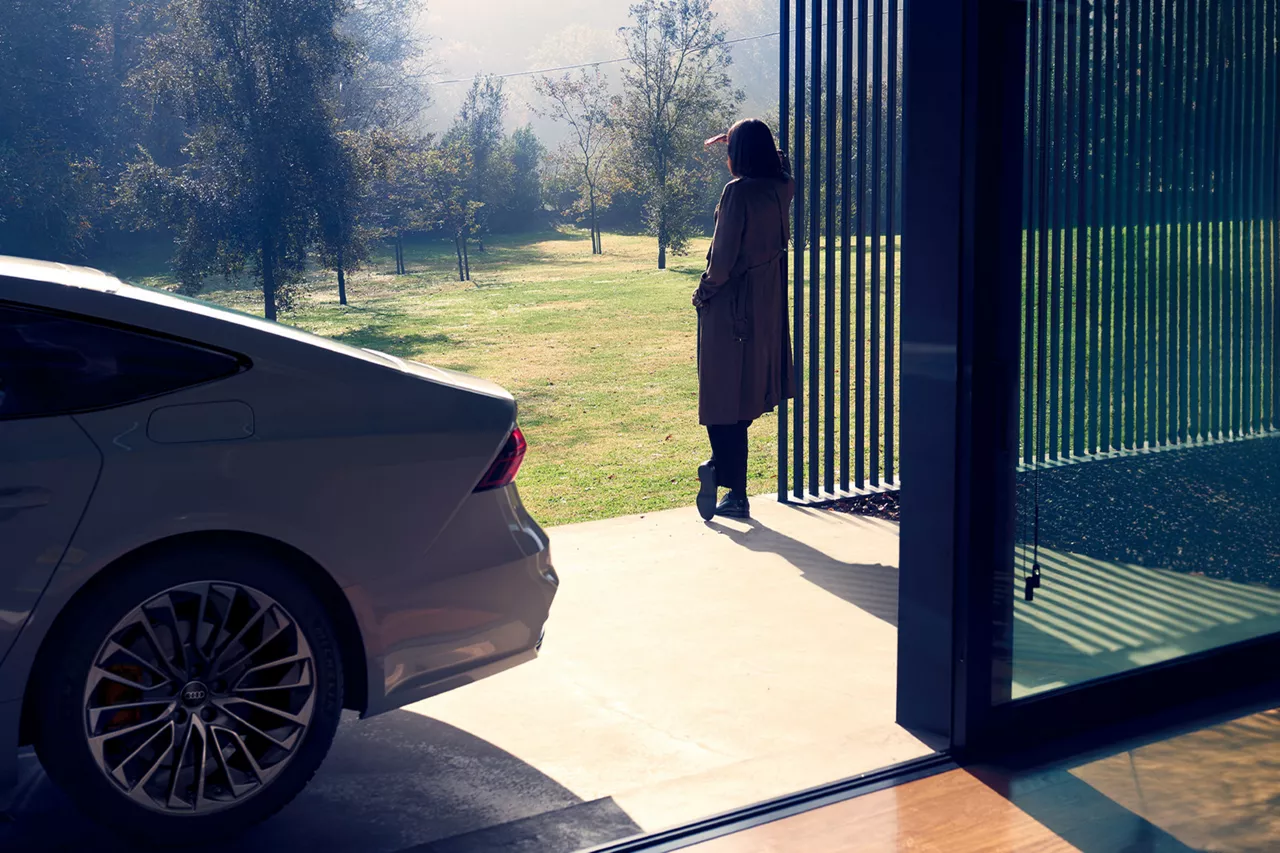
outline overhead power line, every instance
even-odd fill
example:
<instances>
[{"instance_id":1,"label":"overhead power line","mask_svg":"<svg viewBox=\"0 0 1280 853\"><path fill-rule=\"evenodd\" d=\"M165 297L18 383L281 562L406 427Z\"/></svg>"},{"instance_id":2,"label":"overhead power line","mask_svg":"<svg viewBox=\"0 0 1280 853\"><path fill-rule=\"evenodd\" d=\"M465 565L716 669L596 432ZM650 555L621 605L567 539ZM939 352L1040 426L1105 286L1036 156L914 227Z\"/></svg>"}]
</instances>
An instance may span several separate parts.
<instances>
[{"instance_id":1,"label":"overhead power line","mask_svg":"<svg viewBox=\"0 0 1280 853\"><path fill-rule=\"evenodd\" d=\"M542 69L528 70L501 74L479 75L503 79L574 70L629 61L629 57L624 56L615 58ZM776 31L771 33L767 33L727 40L719 43L695 49L697 51L709 50L713 48L778 36L781 31ZM473 82L473 77L436 81L430 81L432 85L444 85Z\"/></svg>"},{"instance_id":2,"label":"overhead power line","mask_svg":"<svg viewBox=\"0 0 1280 853\"><path fill-rule=\"evenodd\" d=\"M498 74L480 74L483 76L504 79L566 71L620 63L629 61L629 57L624 56L609 59L545 68ZM719 47L780 36L781 30L726 40L717 44L705 46L696 50L703 51ZM437 81L429 81L432 86L471 83L475 76ZM845 22L839 18L834 25L839 26ZM813 28L813 23L805 26L806 32ZM859 20L862 15L854 15L853 20ZM899 12L904 11L901 3L898 7Z\"/></svg>"}]
</instances>

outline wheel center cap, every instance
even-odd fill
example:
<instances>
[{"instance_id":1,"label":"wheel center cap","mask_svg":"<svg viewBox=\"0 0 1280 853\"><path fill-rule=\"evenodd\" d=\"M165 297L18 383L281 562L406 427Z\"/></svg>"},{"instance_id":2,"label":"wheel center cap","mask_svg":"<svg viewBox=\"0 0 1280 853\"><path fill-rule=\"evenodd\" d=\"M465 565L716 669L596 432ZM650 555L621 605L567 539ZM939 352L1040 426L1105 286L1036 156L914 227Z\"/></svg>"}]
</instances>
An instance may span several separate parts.
<instances>
[{"instance_id":1,"label":"wheel center cap","mask_svg":"<svg viewBox=\"0 0 1280 853\"><path fill-rule=\"evenodd\" d=\"M182 688L180 695L181 701L185 706L191 708L203 705L209 694L208 688L202 683L198 681L191 681Z\"/></svg>"}]
</instances>

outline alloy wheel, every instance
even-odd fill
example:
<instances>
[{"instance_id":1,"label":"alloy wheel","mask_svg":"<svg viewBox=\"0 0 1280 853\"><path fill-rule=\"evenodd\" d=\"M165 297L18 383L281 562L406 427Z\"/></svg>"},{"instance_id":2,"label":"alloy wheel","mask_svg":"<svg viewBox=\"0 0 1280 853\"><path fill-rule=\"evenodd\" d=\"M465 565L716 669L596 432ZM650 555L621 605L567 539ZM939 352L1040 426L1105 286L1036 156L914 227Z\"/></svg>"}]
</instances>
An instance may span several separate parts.
<instances>
[{"instance_id":1,"label":"alloy wheel","mask_svg":"<svg viewBox=\"0 0 1280 853\"><path fill-rule=\"evenodd\" d=\"M124 794L149 809L167 813L206 813L237 805L262 790L289 764L306 734L314 710L316 683L314 655L295 620L280 604L262 592L242 584L215 581L184 584L165 591L135 608L115 625L95 655L84 690L85 729L89 750L102 773Z\"/></svg>"}]
</instances>

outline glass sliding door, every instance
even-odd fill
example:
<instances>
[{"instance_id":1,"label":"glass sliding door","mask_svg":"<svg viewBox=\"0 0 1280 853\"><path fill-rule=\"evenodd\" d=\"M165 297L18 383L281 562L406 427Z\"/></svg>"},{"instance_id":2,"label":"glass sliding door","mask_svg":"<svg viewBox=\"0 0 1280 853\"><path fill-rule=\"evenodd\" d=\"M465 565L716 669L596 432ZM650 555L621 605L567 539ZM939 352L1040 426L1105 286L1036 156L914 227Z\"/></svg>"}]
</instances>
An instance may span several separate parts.
<instances>
[{"instance_id":1,"label":"glass sliding door","mask_svg":"<svg viewBox=\"0 0 1280 853\"><path fill-rule=\"evenodd\" d=\"M1019 466L1016 475L1017 512L1009 683L996 688L997 700L1022 698L1280 631L1280 384L1277 380L1280 310L1276 289L1280 191L1279 0L1034 0L1028 5L1025 97Z\"/></svg>"}]
</instances>

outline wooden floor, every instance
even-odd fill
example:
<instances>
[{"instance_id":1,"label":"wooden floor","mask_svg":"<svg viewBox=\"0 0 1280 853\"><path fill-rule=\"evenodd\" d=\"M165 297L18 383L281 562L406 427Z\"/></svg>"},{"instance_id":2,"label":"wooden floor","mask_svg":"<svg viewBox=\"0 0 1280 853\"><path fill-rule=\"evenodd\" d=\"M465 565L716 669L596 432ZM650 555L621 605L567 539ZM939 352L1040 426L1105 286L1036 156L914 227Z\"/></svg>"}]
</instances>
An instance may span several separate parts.
<instances>
[{"instance_id":1,"label":"wooden floor","mask_svg":"<svg viewBox=\"0 0 1280 853\"><path fill-rule=\"evenodd\" d=\"M1081 762L1029 772L1009 773L996 768L966 768L879 791L686 848L699 853L770 853L774 851L937 851L941 853L1059 853L1187 853L1192 850L1231 853L1280 852L1280 708Z\"/></svg>"}]
</instances>

